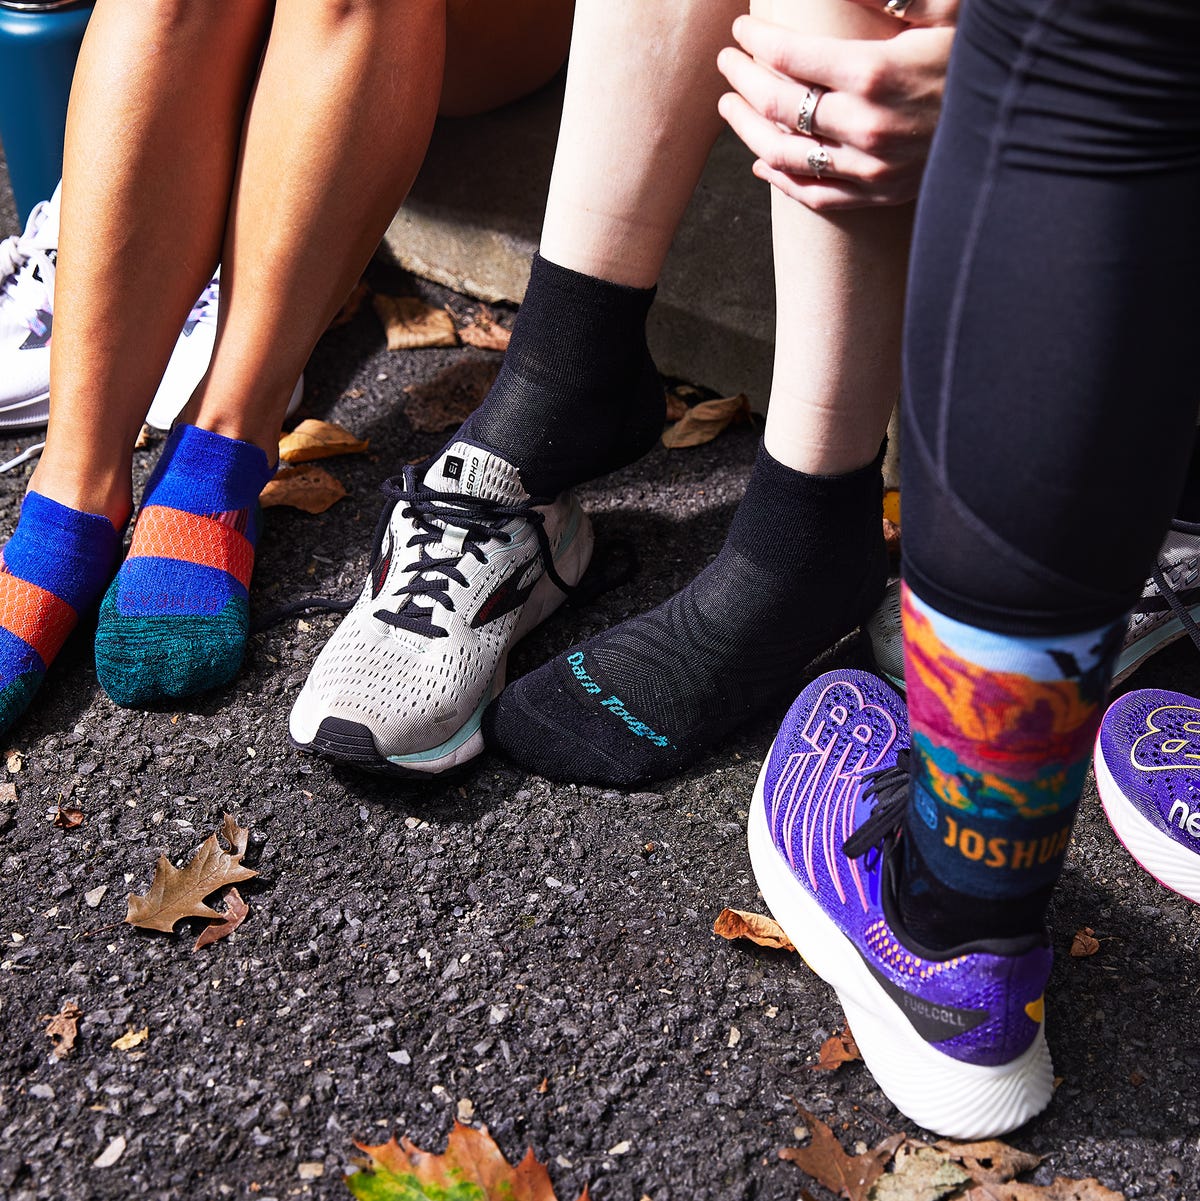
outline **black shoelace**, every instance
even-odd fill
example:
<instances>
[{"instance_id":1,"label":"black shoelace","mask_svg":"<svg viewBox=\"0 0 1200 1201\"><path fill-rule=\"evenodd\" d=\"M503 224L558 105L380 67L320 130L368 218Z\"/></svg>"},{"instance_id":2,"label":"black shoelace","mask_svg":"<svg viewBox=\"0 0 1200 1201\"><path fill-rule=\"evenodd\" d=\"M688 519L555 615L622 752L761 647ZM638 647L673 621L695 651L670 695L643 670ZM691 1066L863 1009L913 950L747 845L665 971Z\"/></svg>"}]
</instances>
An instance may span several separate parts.
<instances>
[{"instance_id":1,"label":"black shoelace","mask_svg":"<svg viewBox=\"0 0 1200 1201\"><path fill-rule=\"evenodd\" d=\"M545 526L545 515L534 507L534 501L510 505L472 499L468 509L462 495L436 492L417 482L414 467L407 467L402 476L385 480L380 489L392 503L385 509L386 521L381 520L372 570L378 571L384 555L383 536L390 536L390 519L397 505L403 505L401 516L413 522L419 531L406 542L406 548L418 548L418 557L401 570L412 577L391 595L401 599L396 609L379 608L373 615L387 624L430 637L446 637L449 631L433 622L433 613L440 606L453 613L456 607L448 592L452 581L464 586L469 582L459 565L469 553L482 563L488 559L482 544L490 542L511 543L514 539L503 527L515 519L527 520L534 529L546 573L558 589L569 595L573 589L558 576ZM440 543L451 526L463 530L461 549L438 558L430 554L427 547ZM416 604L417 597L429 598L430 604ZM395 553L390 545L386 555Z\"/></svg>"},{"instance_id":2,"label":"black shoelace","mask_svg":"<svg viewBox=\"0 0 1200 1201\"><path fill-rule=\"evenodd\" d=\"M865 856L864 865L868 870L873 870L879 858L897 838L900 832L908 800L912 770L911 756L908 748L900 751L893 766L868 773L864 775L863 798L874 797L875 803L869 818L843 843L843 852L846 857L853 859Z\"/></svg>"}]
</instances>

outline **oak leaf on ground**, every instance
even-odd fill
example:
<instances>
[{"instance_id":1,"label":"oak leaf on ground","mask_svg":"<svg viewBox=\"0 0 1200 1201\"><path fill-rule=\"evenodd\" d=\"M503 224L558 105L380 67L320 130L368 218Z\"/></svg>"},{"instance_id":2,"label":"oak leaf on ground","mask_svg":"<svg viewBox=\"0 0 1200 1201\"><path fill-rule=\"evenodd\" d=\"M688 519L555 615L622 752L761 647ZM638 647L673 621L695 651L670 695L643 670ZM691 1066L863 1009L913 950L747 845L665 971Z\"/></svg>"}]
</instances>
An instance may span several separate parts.
<instances>
[{"instance_id":1,"label":"oak leaf on ground","mask_svg":"<svg viewBox=\"0 0 1200 1201\"><path fill-rule=\"evenodd\" d=\"M281 468L260 494L261 507L289 506L313 514L323 513L339 500L347 495L346 489L336 478L323 468L311 465Z\"/></svg>"},{"instance_id":2,"label":"oak leaf on ground","mask_svg":"<svg viewBox=\"0 0 1200 1201\"><path fill-rule=\"evenodd\" d=\"M439 433L459 426L481 403L499 372L499 363L490 359L475 358L459 362L438 373L432 380L406 388L405 416L415 431L426 433Z\"/></svg>"},{"instance_id":3,"label":"oak leaf on ground","mask_svg":"<svg viewBox=\"0 0 1200 1201\"><path fill-rule=\"evenodd\" d=\"M428 304L414 297L398 297L376 294L373 298L373 304L387 334L387 350L392 351L438 347L453 347L459 344L453 320L448 311Z\"/></svg>"},{"instance_id":4,"label":"oak leaf on ground","mask_svg":"<svg viewBox=\"0 0 1200 1201\"><path fill-rule=\"evenodd\" d=\"M459 328L459 337L463 343L480 349L492 351L506 351L511 339L511 331L498 324L489 310L482 308L470 321Z\"/></svg>"},{"instance_id":5,"label":"oak leaf on ground","mask_svg":"<svg viewBox=\"0 0 1200 1201\"><path fill-rule=\"evenodd\" d=\"M802 1114L811 1134L809 1146L783 1148L778 1153L780 1158L794 1163L826 1188L849 1201L866 1201L872 1186L884 1172L889 1161L905 1140L904 1134L892 1135L874 1148L860 1155L848 1156L828 1125L801 1108Z\"/></svg>"},{"instance_id":6,"label":"oak leaf on ground","mask_svg":"<svg viewBox=\"0 0 1200 1201\"><path fill-rule=\"evenodd\" d=\"M1004 1183L981 1184L966 1193L963 1201L1126 1201L1124 1194L1108 1188L1100 1183L1096 1178L1073 1180L1057 1176L1051 1184L1042 1186L1013 1181Z\"/></svg>"},{"instance_id":7,"label":"oak leaf on ground","mask_svg":"<svg viewBox=\"0 0 1200 1201\"><path fill-rule=\"evenodd\" d=\"M822 1071L835 1071L844 1063L863 1059L847 1023L842 1031L831 1036L822 1045L817 1063L808 1065L811 1070Z\"/></svg>"},{"instance_id":8,"label":"oak leaf on ground","mask_svg":"<svg viewBox=\"0 0 1200 1201\"><path fill-rule=\"evenodd\" d=\"M159 856L151 885L145 897L130 893L125 922L138 927L170 932L178 921L188 917L224 919L226 915L204 903L204 898L222 887L258 876L257 871L243 865L241 861L247 847L248 829L238 826L232 815L225 814L221 831L232 850L221 848L216 831L208 837L184 868L175 868L165 856Z\"/></svg>"},{"instance_id":9,"label":"oak leaf on ground","mask_svg":"<svg viewBox=\"0 0 1200 1201\"><path fill-rule=\"evenodd\" d=\"M940 1140L934 1145L940 1152L962 1164L976 1183L1004 1183L1023 1173L1034 1170L1042 1161L1043 1157L1017 1149L997 1140L992 1140L968 1143L958 1143L948 1140Z\"/></svg>"},{"instance_id":10,"label":"oak leaf on ground","mask_svg":"<svg viewBox=\"0 0 1200 1201\"><path fill-rule=\"evenodd\" d=\"M232 887L226 897L223 921L211 923L202 930L193 947L193 951L197 951L229 935L242 924L249 912L249 906L241 896L236 887Z\"/></svg>"},{"instance_id":11,"label":"oak leaf on ground","mask_svg":"<svg viewBox=\"0 0 1200 1201\"><path fill-rule=\"evenodd\" d=\"M697 446L712 441L733 422L740 418L750 419L749 401L743 393L734 397L705 400L686 410L682 417L662 433L662 444L669 449L679 449Z\"/></svg>"},{"instance_id":12,"label":"oak leaf on ground","mask_svg":"<svg viewBox=\"0 0 1200 1201\"><path fill-rule=\"evenodd\" d=\"M294 430L281 436L279 443L279 457L287 463L293 464L342 455L364 453L369 449L369 441L359 439L349 431L337 424L309 418L302 421Z\"/></svg>"},{"instance_id":13,"label":"oak leaf on ground","mask_svg":"<svg viewBox=\"0 0 1200 1201\"><path fill-rule=\"evenodd\" d=\"M767 916L747 911L727 908L721 911L714 923L714 933L729 940L746 939L761 946L795 952L795 948L779 925Z\"/></svg>"},{"instance_id":14,"label":"oak leaf on ground","mask_svg":"<svg viewBox=\"0 0 1200 1201\"><path fill-rule=\"evenodd\" d=\"M58 1014L42 1014L40 1020L48 1023L45 1030L46 1036L52 1040L52 1053L56 1059L63 1059L73 1050L78 1032L78 1024L83 1012L76 1002L67 1002Z\"/></svg>"},{"instance_id":15,"label":"oak leaf on ground","mask_svg":"<svg viewBox=\"0 0 1200 1201\"><path fill-rule=\"evenodd\" d=\"M370 1158L361 1171L345 1178L351 1193L362 1201L542 1201L557 1201L546 1166L536 1160L531 1148L519 1164L511 1167L488 1132L454 1122L445 1153L435 1154L422 1151L406 1138L375 1146L354 1144ZM586 1186L578 1201L589 1201Z\"/></svg>"}]
</instances>

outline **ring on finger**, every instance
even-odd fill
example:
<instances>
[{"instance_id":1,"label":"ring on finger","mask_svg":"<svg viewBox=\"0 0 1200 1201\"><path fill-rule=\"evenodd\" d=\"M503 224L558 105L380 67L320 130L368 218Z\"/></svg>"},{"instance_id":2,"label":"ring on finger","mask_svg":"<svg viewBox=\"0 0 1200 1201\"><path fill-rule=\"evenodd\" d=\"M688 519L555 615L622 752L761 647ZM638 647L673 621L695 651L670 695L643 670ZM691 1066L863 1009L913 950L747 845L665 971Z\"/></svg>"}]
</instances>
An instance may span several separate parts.
<instances>
[{"instance_id":1,"label":"ring on finger","mask_svg":"<svg viewBox=\"0 0 1200 1201\"><path fill-rule=\"evenodd\" d=\"M824 171L830 168L832 160L824 148L818 148L809 154L807 160L809 168L817 178L821 177Z\"/></svg>"},{"instance_id":2,"label":"ring on finger","mask_svg":"<svg viewBox=\"0 0 1200 1201\"><path fill-rule=\"evenodd\" d=\"M905 19L905 14L913 0L885 0L883 7L883 12L898 19Z\"/></svg>"},{"instance_id":3,"label":"ring on finger","mask_svg":"<svg viewBox=\"0 0 1200 1201\"><path fill-rule=\"evenodd\" d=\"M799 133L810 136L813 134L813 127L817 106L821 98L827 89L820 85L814 84L808 87L800 104L796 127Z\"/></svg>"}]
</instances>

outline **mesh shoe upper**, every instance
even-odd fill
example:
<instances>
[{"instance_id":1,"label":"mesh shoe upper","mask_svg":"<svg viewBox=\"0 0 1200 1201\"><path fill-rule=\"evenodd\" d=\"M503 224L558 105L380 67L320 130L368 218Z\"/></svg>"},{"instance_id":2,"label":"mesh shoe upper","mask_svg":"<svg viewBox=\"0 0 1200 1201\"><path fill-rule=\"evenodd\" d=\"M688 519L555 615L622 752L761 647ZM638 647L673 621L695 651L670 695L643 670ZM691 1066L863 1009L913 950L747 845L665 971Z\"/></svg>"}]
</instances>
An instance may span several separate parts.
<instances>
[{"instance_id":1,"label":"mesh shoe upper","mask_svg":"<svg viewBox=\"0 0 1200 1201\"><path fill-rule=\"evenodd\" d=\"M907 715L902 700L881 682L862 672L844 671L825 675L808 686L788 712L765 769L763 792L766 820L777 851L786 861L799 887L806 890L852 944L873 978L925 1042L952 1058L975 1065L1007 1064L1029 1047L1041 1028L1043 991L1050 970L1051 950L1039 944L1017 954L993 953L976 945L942 957L923 952L898 937L890 905L895 846L907 791L907 770L896 768L898 756L908 745ZM879 797L890 788L893 795L881 802Z\"/></svg>"},{"instance_id":2,"label":"mesh shoe upper","mask_svg":"<svg viewBox=\"0 0 1200 1201\"><path fill-rule=\"evenodd\" d=\"M380 753L391 758L437 748L464 725L494 693L498 669L512 640L528 595L546 572L541 527L551 556L576 534L582 514L572 497L535 509L515 467L488 449L456 441L428 469L419 484L411 468L394 504L381 522L370 573L357 602L318 657L293 714L303 711L360 723L370 729Z\"/></svg>"}]
</instances>

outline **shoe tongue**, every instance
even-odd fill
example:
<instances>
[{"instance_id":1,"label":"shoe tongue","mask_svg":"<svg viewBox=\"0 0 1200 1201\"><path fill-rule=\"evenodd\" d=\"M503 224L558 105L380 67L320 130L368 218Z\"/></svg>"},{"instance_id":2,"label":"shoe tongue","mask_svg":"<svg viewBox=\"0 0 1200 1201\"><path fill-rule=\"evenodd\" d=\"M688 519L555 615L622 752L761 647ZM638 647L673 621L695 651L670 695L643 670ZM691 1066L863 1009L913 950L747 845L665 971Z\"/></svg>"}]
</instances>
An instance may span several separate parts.
<instances>
[{"instance_id":1,"label":"shoe tongue","mask_svg":"<svg viewBox=\"0 0 1200 1201\"><path fill-rule=\"evenodd\" d=\"M59 238L61 181L28 241L36 248L47 250L57 250Z\"/></svg>"},{"instance_id":2,"label":"shoe tongue","mask_svg":"<svg viewBox=\"0 0 1200 1201\"><path fill-rule=\"evenodd\" d=\"M460 495L504 505L522 504L531 499L522 484L519 469L494 451L463 441L455 441L429 467L424 476L424 484L434 491L451 495Z\"/></svg>"}]
</instances>

